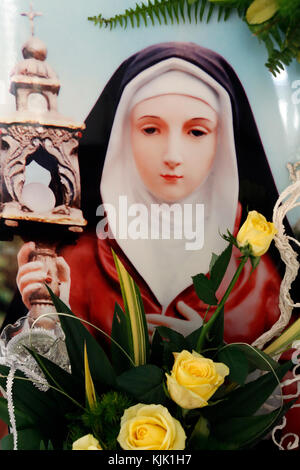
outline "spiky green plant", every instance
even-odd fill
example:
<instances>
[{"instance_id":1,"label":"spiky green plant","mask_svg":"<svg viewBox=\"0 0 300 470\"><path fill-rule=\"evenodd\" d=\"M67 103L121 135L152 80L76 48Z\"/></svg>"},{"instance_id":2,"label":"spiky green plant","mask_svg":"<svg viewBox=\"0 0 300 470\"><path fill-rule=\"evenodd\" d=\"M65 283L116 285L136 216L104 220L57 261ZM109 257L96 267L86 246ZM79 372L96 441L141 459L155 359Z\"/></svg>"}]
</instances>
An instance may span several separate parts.
<instances>
[{"instance_id":1,"label":"spiky green plant","mask_svg":"<svg viewBox=\"0 0 300 470\"><path fill-rule=\"evenodd\" d=\"M217 17L218 21L222 20L226 21L232 13L236 13L248 26L251 32L265 45L268 56L265 64L271 73L275 75L296 58L300 61L300 0L170 0L149 0L126 10L122 13L106 18L100 15L87 18L100 27L108 27L112 29L118 26L125 28L129 25L133 27L139 27L142 23L146 26L158 24L163 25L185 22L194 23L205 21L209 22L213 16ZM259 13L255 18L259 17L259 23L253 22L249 16L250 6L252 11L254 6L255 11ZM272 4L274 8L268 8L268 3ZM270 13L269 18L265 11Z\"/></svg>"}]
</instances>

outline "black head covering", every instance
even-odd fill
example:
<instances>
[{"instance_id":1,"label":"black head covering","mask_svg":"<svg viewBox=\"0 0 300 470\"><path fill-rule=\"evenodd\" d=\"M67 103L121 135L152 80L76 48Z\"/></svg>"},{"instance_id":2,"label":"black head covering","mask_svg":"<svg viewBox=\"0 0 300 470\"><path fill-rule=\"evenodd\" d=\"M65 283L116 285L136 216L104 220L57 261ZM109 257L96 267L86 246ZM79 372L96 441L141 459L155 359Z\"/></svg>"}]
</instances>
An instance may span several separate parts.
<instances>
[{"instance_id":1,"label":"black head covering","mask_svg":"<svg viewBox=\"0 0 300 470\"><path fill-rule=\"evenodd\" d=\"M100 195L100 180L115 114L124 89L131 80L144 70L164 60L172 58L179 58L187 61L197 66L214 78L228 93L231 101L233 116L233 124L240 185L239 198L244 210L244 217L247 210L257 210L266 216L269 221L272 217L273 208L278 196L270 168L265 154L248 100L242 85L233 69L224 58L215 52L193 43L170 42L151 46L135 54L122 63L108 82L95 105L86 120L86 129L80 144L79 157L82 191L82 209L91 226L100 220L96 218L96 209L101 202Z\"/></svg>"}]
</instances>

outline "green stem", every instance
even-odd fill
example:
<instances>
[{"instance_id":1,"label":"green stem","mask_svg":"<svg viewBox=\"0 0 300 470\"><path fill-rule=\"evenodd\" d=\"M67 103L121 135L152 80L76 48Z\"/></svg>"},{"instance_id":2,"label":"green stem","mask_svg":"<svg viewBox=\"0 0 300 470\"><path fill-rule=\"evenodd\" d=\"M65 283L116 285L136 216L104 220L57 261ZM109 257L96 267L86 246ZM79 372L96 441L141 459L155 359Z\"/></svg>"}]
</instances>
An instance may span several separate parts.
<instances>
[{"instance_id":1,"label":"green stem","mask_svg":"<svg viewBox=\"0 0 300 470\"><path fill-rule=\"evenodd\" d=\"M249 256L244 255L242 258L240 263L224 295L215 312L214 315L223 307L224 307L225 303L227 300L234 286L244 267L249 257Z\"/></svg>"},{"instance_id":2,"label":"green stem","mask_svg":"<svg viewBox=\"0 0 300 470\"><path fill-rule=\"evenodd\" d=\"M225 304L229 296L247 261L249 257L248 255L244 255L241 259L241 261L228 287L223 297L217 307L214 313L208 322L203 326L199 339L197 346L197 350L200 351L202 350L203 346L207 333L211 328L217 319Z\"/></svg>"},{"instance_id":3,"label":"green stem","mask_svg":"<svg viewBox=\"0 0 300 470\"><path fill-rule=\"evenodd\" d=\"M209 305L206 311L203 319L203 323L205 323L207 315L209 311L211 306Z\"/></svg>"}]
</instances>

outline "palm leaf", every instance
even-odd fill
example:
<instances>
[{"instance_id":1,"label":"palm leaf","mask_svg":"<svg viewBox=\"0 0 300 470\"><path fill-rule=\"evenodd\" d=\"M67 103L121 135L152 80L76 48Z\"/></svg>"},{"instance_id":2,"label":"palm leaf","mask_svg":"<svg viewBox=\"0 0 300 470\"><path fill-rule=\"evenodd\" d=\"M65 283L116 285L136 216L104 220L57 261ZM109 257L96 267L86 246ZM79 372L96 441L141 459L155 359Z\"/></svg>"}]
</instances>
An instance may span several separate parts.
<instances>
[{"instance_id":1,"label":"palm leaf","mask_svg":"<svg viewBox=\"0 0 300 470\"><path fill-rule=\"evenodd\" d=\"M124 304L125 312L130 322L132 346L131 344L132 358L136 366L139 366L147 363L150 349L148 335L147 324L140 292L138 287L117 256L114 251L112 251L118 275Z\"/></svg>"},{"instance_id":2,"label":"palm leaf","mask_svg":"<svg viewBox=\"0 0 300 470\"><path fill-rule=\"evenodd\" d=\"M84 359L85 379L85 386L86 396L90 409L91 409L95 406L96 402L96 394L94 384L91 375L89 365L87 351L86 344L85 342L84 349Z\"/></svg>"}]
</instances>

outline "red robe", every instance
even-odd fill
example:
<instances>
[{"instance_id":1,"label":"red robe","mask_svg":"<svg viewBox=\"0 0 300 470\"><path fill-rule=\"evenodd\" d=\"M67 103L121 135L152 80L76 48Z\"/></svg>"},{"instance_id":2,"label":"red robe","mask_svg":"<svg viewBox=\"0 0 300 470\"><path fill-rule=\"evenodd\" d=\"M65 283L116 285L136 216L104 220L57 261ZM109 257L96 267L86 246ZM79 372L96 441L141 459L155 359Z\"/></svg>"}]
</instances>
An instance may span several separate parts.
<instances>
[{"instance_id":1,"label":"red robe","mask_svg":"<svg viewBox=\"0 0 300 470\"><path fill-rule=\"evenodd\" d=\"M123 307L121 292L111 250L112 247L139 287L146 313L161 313L162 307L150 288L136 270L119 247L115 240L108 239L104 240L97 239L96 233L84 233L79 239L76 246L68 246L63 249L62 254L69 265L71 270L71 285L70 302L71 308L76 315L90 322L110 335L114 309L116 301ZM281 279L273 262L268 255L264 255L257 269L250 276L251 266L250 260L246 265L227 301L224 312L225 320L224 338L226 342L242 341L251 343L274 324L280 315L278 301ZM197 296L192 284L178 295L167 308L166 315L182 318L176 308L176 304L180 299L204 317L207 307ZM222 297L238 266L239 250L234 247L232 257L225 276L217 293L218 298ZM240 224L241 206L239 207L236 221L235 234ZM207 318L213 314L215 308L211 308ZM91 333L98 336L95 329L90 329Z\"/></svg>"}]
</instances>

